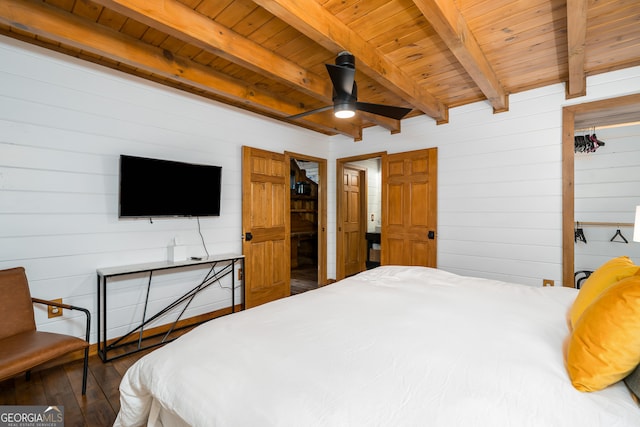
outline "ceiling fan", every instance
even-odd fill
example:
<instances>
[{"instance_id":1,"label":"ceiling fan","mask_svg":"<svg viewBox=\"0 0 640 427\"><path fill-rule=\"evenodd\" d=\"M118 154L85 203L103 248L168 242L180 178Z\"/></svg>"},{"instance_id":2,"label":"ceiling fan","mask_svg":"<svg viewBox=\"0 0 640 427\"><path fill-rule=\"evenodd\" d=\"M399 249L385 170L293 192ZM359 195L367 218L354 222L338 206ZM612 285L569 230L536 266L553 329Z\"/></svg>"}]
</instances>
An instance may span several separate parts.
<instances>
[{"instance_id":1,"label":"ceiling fan","mask_svg":"<svg viewBox=\"0 0 640 427\"><path fill-rule=\"evenodd\" d=\"M335 65L331 64L325 64L330 78L333 85L333 105L319 108L288 117L288 119L297 119L309 115L325 111L333 108L334 114L337 118L349 118L355 115L356 110L358 110L399 120L400 120L413 109L408 108L367 103L357 101L357 85L355 81L355 57L349 52L344 51L339 53L335 61Z\"/></svg>"}]
</instances>

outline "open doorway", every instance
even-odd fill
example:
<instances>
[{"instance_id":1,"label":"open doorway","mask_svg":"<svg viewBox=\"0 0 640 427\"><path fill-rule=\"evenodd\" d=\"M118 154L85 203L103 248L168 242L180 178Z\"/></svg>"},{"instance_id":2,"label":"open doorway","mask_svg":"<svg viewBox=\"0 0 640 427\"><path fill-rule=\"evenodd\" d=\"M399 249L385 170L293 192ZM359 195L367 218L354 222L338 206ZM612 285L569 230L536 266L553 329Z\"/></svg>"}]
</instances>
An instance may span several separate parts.
<instances>
[{"instance_id":1,"label":"open doorway","mask_svg":"<svg viewBox=\"0 0 640 427\"><path fill-rule=\"evenodd\" d=\"M291 272L290 276L291 290L291 295L297 294L318 288L326 283L326 180L326 161L298 154L290 154L290 204Z\"/></svg>"},{"instance_id":2,"label":"open doorway","mask_svg":"<svg viewBox=\"0 0 640 427\"><path fill-rule=\"evenodd\" d=\"M593 129L600 127L640 122L640 94L634 94L563 107L563 209L563 231L562 235L563 247L563 286L570 287L576 287L576 270L580 272L584 265L575 265L576 246L580 244L585 245L584 241L576 240L576 230L582 227L575 221L579 221L582 226L585 222L585 212L584 203L580 203L577 209L580 216L576 218L576 129ZM617 228L621 223L631 222L633 218L633 200L629 203L620 197L613 197L607 192L607 203L611 204L615 202L616 210L620 215L612 218L605 217L608 209L600 212L597 221L593 221L596 227L602 226L603 223L610 222L608 226ZM625 187L629 182L628 178L618 178L617 187ZM593 241L590 235L588 249L597 248L598 241ZM597 267L603 261L593 257L591 268ZM624 160L633 159L633 153L627 153ZM610 245L609 237L603 239L605 244ZM614 151L611 145L606 146L608 151ZM630 191L631 198L638 194ZM610 170L616 170L621 165L617 165ZM623 200L624 205L620 206L619 200ZM598 171L599 177L604 171ZM599 137L603 135L598 131Z\"/></svg>"},{"instance_id":3,"label":"open doorway","mask_svg":"<svg viewBox=\"0 0 640 427\"><path fill-rule=\"evenodd\" d=\"M362 156L338 159L337 164L338 173L337 200L337 255L336 274L338 280L379 265L380 261L380 253L382 209L382 187L381 178L383 153L373 153Z\"/></svg>"}]
</instances>

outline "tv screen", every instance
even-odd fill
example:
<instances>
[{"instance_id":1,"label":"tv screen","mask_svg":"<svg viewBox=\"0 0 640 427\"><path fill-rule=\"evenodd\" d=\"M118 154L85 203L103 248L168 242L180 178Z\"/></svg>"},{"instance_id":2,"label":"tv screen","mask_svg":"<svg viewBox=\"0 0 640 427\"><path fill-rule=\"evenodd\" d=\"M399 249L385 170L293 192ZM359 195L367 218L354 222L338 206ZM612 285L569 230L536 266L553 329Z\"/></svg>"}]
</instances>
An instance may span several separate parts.
<instances>
[{"instance_id":1,"label":"tv screen","mask_svg":"<svg viewBox=\"0 0 640 427\"><path fill-rule=\"evenodd\" d=\"M131 156L121 154L120 159L119 207L119 217L144 218L158 217L203 216L220 216L221 180L221 167L217 166L179 162Z\"/></svg>"}]
</instances>

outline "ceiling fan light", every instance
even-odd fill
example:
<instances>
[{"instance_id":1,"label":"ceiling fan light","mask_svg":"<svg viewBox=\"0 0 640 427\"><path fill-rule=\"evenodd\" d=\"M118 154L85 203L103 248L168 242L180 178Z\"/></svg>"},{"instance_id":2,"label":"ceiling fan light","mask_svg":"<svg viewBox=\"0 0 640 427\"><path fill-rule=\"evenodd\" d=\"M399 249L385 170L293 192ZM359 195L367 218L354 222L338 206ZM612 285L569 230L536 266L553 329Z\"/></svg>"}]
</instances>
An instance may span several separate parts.
<instances>
[{"instance_id":1,"label":"ceiling fan light","mask_svg":"<svg viewBox=\"0 0 640 427\"><path fill-rule=\"evenodd\" d=\"M335 105L334 109L334 113L335 117L343 119L346 118L350 118L354 116L355 114L355 109L351 106L347 104L342 104L340 105Z\"/></svg>"}]
</instances>

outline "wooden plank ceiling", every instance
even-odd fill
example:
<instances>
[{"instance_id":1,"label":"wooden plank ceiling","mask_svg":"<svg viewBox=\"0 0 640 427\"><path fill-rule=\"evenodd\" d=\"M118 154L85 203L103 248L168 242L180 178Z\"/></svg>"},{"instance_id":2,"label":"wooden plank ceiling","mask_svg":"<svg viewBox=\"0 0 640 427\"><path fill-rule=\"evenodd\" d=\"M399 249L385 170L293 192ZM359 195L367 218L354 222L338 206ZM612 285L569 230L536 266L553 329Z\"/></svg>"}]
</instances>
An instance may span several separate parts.
<instances>
[{"instance_id":1,"label":"wooden plank ceiling","mask_svg":"<svg viewBox=\"0 0 640 427\"><path fill-rule=\"evenodd\" d=\"M557 83L566 83L567 98L585 95L585 76L640 65L640 1L634 0L234 0L1 0L0 5L0 30L3 34L293 124L329 135L342 134L360 141L363 127L379 125L394 133L400 132L401 121L363 112L350 119L335 119L332 109L296 119L289 117L306 111L332 105L332 85L324 64L333 64L338 53L349 50L355 57L358 101L412 108L407 117L422 115L441 124L448 122L448 108L485 100L498 113L509 109L509 94Z\"/></svg>"}]
</instances>

